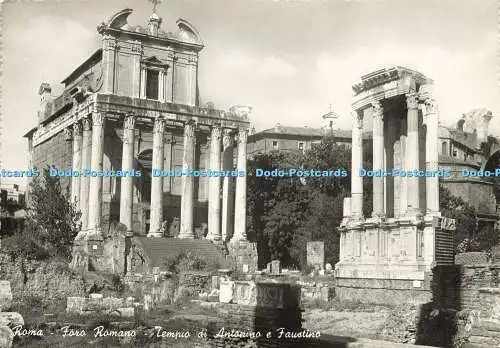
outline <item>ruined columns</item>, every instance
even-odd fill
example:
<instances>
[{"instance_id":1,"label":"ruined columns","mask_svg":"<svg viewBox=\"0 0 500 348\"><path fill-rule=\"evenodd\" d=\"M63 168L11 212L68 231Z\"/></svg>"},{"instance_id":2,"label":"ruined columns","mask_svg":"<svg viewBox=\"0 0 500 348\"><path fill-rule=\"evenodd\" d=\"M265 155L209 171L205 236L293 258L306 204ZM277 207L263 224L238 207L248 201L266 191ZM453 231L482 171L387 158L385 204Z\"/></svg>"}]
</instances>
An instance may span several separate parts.
<instances>
[{"instance_id":1,"label":"ruined columns","mask_svg":"<svg viewBox=\"0 0 500 348\"><path fill-rule=\"evenodd\" d=\"M208 212L208 233L206 238L210 240L217 241L221 241L221 226L220 222L221 206L220 193L221 177L217 176L208 177L209 187ZM210 149L210 169L214 171L220 171L221 167L221 141L222 131L219 125L212 127Z\"/></svg>"},{"instance_id":2,"label":"ruined columns","mask_svg":"<svg viewBox=\"0 0 500 348\"><path fill-rule=\"evenodd\" d=\"M247 161L246 155L247 139L248 131L245 129L240 129L238 136L238 148L237 169L240 171L245 171L245 175L236 177L235 211L235 215L234 234L231 240L233 241L246 240L246 168Z\"/></svg>"},{"instance_id":3,"label":"ruined columns","mask_svg":"<svg viewBox=\"0 0 500 348\"><path fill-rule=\"evenodd\" d=\"M76 170L80 170L82 162L82 127L81 123L77 122L73 124L73 149L72 168ZM74 204L79 204L80 198L80 176L73 176L71 179L71 199Z\"/></svg>"},{"instance_id":4,"label":"ruined columns","mask_svg":"<svg viewBox=\"0 0 500 348\"><path fill-rule=\"evenodd\" d=\"M407 144L405 157L406 161L406 169L411 171L419 169L419 128L418 105L418 93L410 93L406 95L407 109ZM407 215L412 216L417 216L421 215L419 202L420 198L419 193L419 176L406 177L407 185L407 200L408 204Z\"/></svg>"},{"instance_id":5,"label":"ruined columns","mask_svg":"<svg viewBox=\"0 0 500 348\"><path fill-rule=\"evenodd\" d=\"M222 199L222 241L225 242L233 233L233 226L234 220L233 216L234 208L234 196L232 188L233 188L234 179L228 176L224 176L223 180ZM234 149L233 138L230 130L225 130L223 137L223 145L222 162L223 170L233 170L234 165L233 162Z\"/></svg>"},{"instance_id":6,"label":"ruined columns","mask_svg":"<svg viewBox=\"0 0 500 348\"><path fill-rule=\"evenodd\" d=\"M150 227L148 237L162 237L161 226L163 218L163 177L153 174L151 189L151 204ZM153 134L153 144L152 171L153 173L157 170L163 170L164 154L164 144L163 137L164 139L165 121L161 118L156 118L155 120Z\"/></svg>"},{"instance_id":7,"label":"ruined columns","mask_svg":"<svg viewBox=\"0 0 500 348\"><path fill-rule=\"evenodd\" d=\"M193 222L194 216L194 208L193 204L194 196L194 181L192 176L183 175L182 180L181 214L181 224L178 238L190 239L194 238ZM184 132L184 141L183 164L182 170L186 173L189 169L193 169L194 163L195 141L195 125L191 122L185 123Z\"/></svg>"},{"instance_id":8,"label":"ruined columns","mask_svg":"<svg viewBox=\"0 0 500 348\"><path fill-rule=\"evenodd\" d=\"M82 161L81 166L82 170L90 169L91 165L91 160L92 126L90 118L83 118L82 121ZM89 202L90 178L87 176L81 176L80 181L80 209L82 214L81 219L82 226L81 229L86 231L88 226Z\"/></svg>"},{"instance_id":9,"label":"ruined columns","mask_svg":"<svg viewBox=\"0 0 500 348\"><path fill-rule=\"evenodd\" d=\"M383 109L379 101L374 101L372 104L373 128L373 171L385 170L384 159L384 130ZM382 217L385 215L384 202L384 176L373 176L373 208L372 217Z\"/></svg>"},{"instance_id":10,"label":"ruined columns","mask_svg":"<svg viewBox=\"0 0 500 348\"><path fill-rule=\"evenodd\" d=\"M356 111L354 114L354 119L352 131L352 149L351 166L352 170L351 179L351 213L352 219L357 220L363 219L363 179L360 175L360 171L363 167L363 115Z\"/></svg>"},{"instance_id":11,"label":"ruined columns","mask_svg":"<svg viewBox=\"0 0 500 348\"><path fill-rule=\"evenodd\" d=\"M439 117L436 103L433 99L427 98L424 103L424 117L426 125L426 170L436 172L439 170L438 159L438 146L439 142L438 133L438 127ZM426 178L426 206L427 210L426 214L429 215L440 216L439 201L439 176L430 176Z\"/></svg>"},{"instance_id":12,"label":"ruined columns","mask_svg":"<svg viewBox=\"0 0 500 348\"><path fill-rule=\"evenodd\" d=\"M102 192L103 176L93 176L90 178L89 201L89 208L88 229L91 234L101 235L102 230L101 222L102 200ZM91 171L102 172L103 168L104 142L104 115L99 112L93 112L92 117L93 124L92 131L92 144L91 167Z\"/></svg>"},{"instance_id":13,"label":"ruined columns","mask_svg":"<svg viewBox=\"0 0 500 348\"><path fill-rule=\"evenodd\" d=\"M133 233L132 231L133 197L133 177L128 175L121 178L120 209L120 222L127 227L127 235L132 237ZM130 114L124 118L123 137L122 164L122 171L134 171L134 146L135 124L135 116Z\"/></svg>"}]
</instances>

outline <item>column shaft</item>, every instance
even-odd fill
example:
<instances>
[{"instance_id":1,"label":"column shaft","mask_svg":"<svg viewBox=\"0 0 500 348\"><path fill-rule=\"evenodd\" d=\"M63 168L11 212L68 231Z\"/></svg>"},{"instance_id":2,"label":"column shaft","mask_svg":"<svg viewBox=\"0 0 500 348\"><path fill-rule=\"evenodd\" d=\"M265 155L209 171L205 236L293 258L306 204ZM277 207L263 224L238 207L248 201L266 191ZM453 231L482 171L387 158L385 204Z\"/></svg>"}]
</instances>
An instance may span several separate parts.
<instances>
[{"instance_id":1,"label":"column shaft","mask_svg":"<svg viewBox=\"0 0 500 348\"><path fill-rule=\"evenodd\" d=\"M233 235L234 211L234 194L233 190L234 184L234 179L228 176L223 177L222 210L222 241L225 242ZM223 142L222 165L225 171L234 169L234 148L233 137L229 130L224 131Z\"/></svg>"},{"instance_id":2,"label":"column shaft","mask_svg":"<svg viewBox=\"0 0 500 348\"><path fill-rule=\"evenodd\" d=\"M221 181L221 177L217 177L213 176L208 178L209 182L209 191L208 214L208 230L207 239L217 241L221 240L221 202L220 197ZM222 131L219 125L212 128L210 147L210 169L213 171L220 171L221 167L221 143Z\"/></svg>"},{"instance_id":3,"label":"column shaft","mask_svg":"<svg viewBox=\"0 0 500 348\"><path fill-rule=\"evenodd\" d=\"M407 128L408 132L407 139L406 164L406 169L411 171L415 170L419 170L419 128L418 105L418 97L416 93L407 94L407 106L408 110L407 115ZM407 215L420 215L420 207L419 202L420 198L419 181L419 176L406 177L408 187L407 194L408 208Z\"/></svg>"},{"instance_id":4,"label":"column shaft","mask_svg":"<svg viewBox=\"0 0 500 348\"><path fill-rule=\"evenodd\" d=\"M373 123L373 171L385 170L384 159L384 130L383 109L380 102L374 102L372 107ZM372 217L383 217L385 212L384 207L384 176L375 176L373 179L373 208Z\"/></svg>"},{"instance_id":5,"label":"column shaft","mask_svg":"<svg viewBox=\"0 0 500 348\"><path fill-rule=\"evenodd\" d=\"M132 229L133 225L133 177L128 175L121 178L120 209L120 222L127 227L127 235L132 236L133 234ZM124 120L123 135L122 164L122 170L127 171L134 171L134 150L135 120L135 116L131 115L127 115Z\"/></svg>"},{"instance_id":6,"label":"column shaft","mask_svg":"<svg viewBox=\"0 0 500 348\"><path fill-rule=\"evenodd\" d=\"M235 213L234 234L232 240L238 241L241 240L246 240L246 190L246 161L247 163L246 152L248 130L240 128L238 136L238 144L237 171L245 171L245 175L236 177L235 207Z\"/></svg>"},{"instance_id":7,"label":"column shaft","mask_svg":"<svg viewBox=\"0 0 500 348\"><path fill-rule=\"evenodd\" d=\"M437 171L439 166L438 157L438 149L439 143L438 132L439 116L436 105L434 100L430 99L425 101L425 111L426 127L427 131L426 136L426 170L431 171ZM440 215L439 200L439 176L430 176L426 178L426 202L427 214L434 215Z\"/></svg>"},{"instance_id":8,"label":"column shaft","mask_svg":"<svg viewBox=\"0 0 500 348\"><path fill-rule=\"evenodd\" d=\"M102 192L103 176L91 176L90 180L89 199L89 215L88 228L90 233L100 235L102 231L102 219L101 215L102 211ZM104 114L96 112L92 116L93 125L92 132L92 144L91 167L91 171L102 172L103 168L104 142Z\"/></svg>"},{"instance_id":9,"label":"column shaft","mask_svg":"<svg viewBox=\"0 0 500 348\"><path fill-rule=\"evenodd\" d=\"M83 132L82 133L82 159L81 168L82 172L91 169L91 155L92 133L91 120L88 118L84 118L82 121ZM88 230L89 197L90 183L90 177L86 175L82 175L80 179L80 199L81 221L82 225L81 230Z\"/></svg>"},{"instance_id":10,"label":"column shaft","mask_svg":"<svg viewBox=\"0 0 500 348\"><path fill-rule=\"evenodd\" d=\"M184 175L182 179L181 216L181 222L179 238L190 239L194 239L193 219L194 221L194 208L193 204L194 196L194 184L193 177ZM184 141L183 164L183 171L185 172L194 167L195 140L195 125L192 123L186 123L184 130Z\"/></svg>"},{"instance_id":11,"label":"column shaft","mask_svg":"<svg viewBox=\"0 0 500 348\"><path fill-rule=\"evenodd\" d=\"M73 126L73 151L72 170L80 171L82 163L82 125L77 121ZM71 197L73 203L79 204L80 200L80 176L73 176L71 179Z\"/></svg>"},{"instance_id":12,"label":"column shaft","mask_svg":"<svg viewBox=\"0 0 500 348\"><path fill-rule=\"evenodd\" d=\"M400 140L401 168L404 169L408 168L407 165L407 160L406 156L407 152L407 133L406 135L407 127L407 120L405 116L401 120L401 128L400 126L401 131ZM405 216L408 209L408 201L407 203L408 191L407 189L408 185L408 181L406 177L397 177L400 184L399 188L400 196L400 216Z\"/></svg>"},{"instance_id":13,"label":"column shaft","mask_svg":"<svg viewBox=\"0 0 500 348\"><path fill-rule=\"evenodd\" d=\"M351 165L352 169L351 178L351 213L353 219L363 219L363 179L360 175L360 171L363 167L363 141L362 137L363 129L363 115L355 111L352 133L352 152Z\"/></svg>"},{"instance_id":14,"label":"column shaft","mask_svg":"<svg viewBox=\"0 0 500 348\"><path fill-rule=\"evenodd\" d=\"M163 219L163 176L154 175L156 171L163 171L164 159L164 137L165 121L158 117L155 121L153 133L153 149L152 168L151 201L150 230L148 236L153 237L162 237L161 227Z\"/></svg>"}]
</instances>

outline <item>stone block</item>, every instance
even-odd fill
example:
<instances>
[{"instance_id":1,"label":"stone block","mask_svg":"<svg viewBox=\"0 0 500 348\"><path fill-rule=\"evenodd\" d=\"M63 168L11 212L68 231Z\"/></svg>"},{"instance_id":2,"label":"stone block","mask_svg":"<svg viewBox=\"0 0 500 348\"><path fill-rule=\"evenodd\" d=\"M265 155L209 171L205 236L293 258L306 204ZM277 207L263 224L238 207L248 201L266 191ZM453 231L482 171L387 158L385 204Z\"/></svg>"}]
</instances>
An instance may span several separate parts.
<instances>
[{"instance_id":1,"label":"stone block","mask_svg":"<svg viewBox=\"0 0 500 348\"><path fill-rule=\"evenodd\" d=\"M0 326L0 347L3 348L11 348L12 346L12 342L14 337L14 333L13 332L9 327L5 326Z\"/></svg>"},{"instance_id":2,"label":"stone block","mask_svg":"<svg viewBox=\"0 0 500 348\"><path fill-rule=\"evenodd\" d=\"M257 303L257 295L256 286L255 282L251 281L237 281L234 286L233 303L244 305L248 305L255 306Z\"/></svg>"},{"instance_id":3,"label":"stone block","mask_svg":"<svg viewBox=\"0 0 500 348\"><path fill-rule=\"evenodd\" d=\"M9 281L0 281L0 311L7 311L11 308L12 304L12 295L10 283Z\"/></svg>"},{"instance_id":4,"label":"stone block","mask_svg":"<svg viewBox=\"0 0 500 348\"><path fill-rule=\"evenodd\" d=\"M215 275L211 277L211 290L216 289L218 289L220 285L220 276L216 275Z\"/></svg>"},{"instance_id":5,"label":"stone block","mask_svg":"<svg viewBox=\"0 0 500 348\"><path fill-rule=\"evenodd\" d=\"M24 324L24 320L21 314L20 314L16 312L1 312L0 315L0 326L7 326L11 327L16 326L23 326Z\"/></svg>"},{"instance_id":6,"label":"stone block","mask_svg":"<svg viewBox=\"0 0 500 348\"><path fill-rule=\"evenodd\" d=\"M123 308L118 308L110 313L110 315L129 318L131 317L134 317L135 313L135 311L134 307L121 307Z\"/></svg>"},{"instance_id":7,"label":"stone block","mask_svg":"<svg viewBox=\"0 0 500 348\"><path fill-rule=\"evenodd\" d=\"M234 289L234 282L232 281L221 281L220 285L219 300L220 302L225 303L231 303L233 299Z\"/></svg>"},{"instance_id":8,"label":"stone block","mask_svg":"<svg viewBox=\"0 0 500 348\"><path fill-rule=\"evenodd\" d=\"M271 271L270 273L274 275L281 274L281 264L279 260L275 260L271 261Z\"/></svg>"},{"instance_id":9,"label":"stone block","mask_svg":"<svg viewBox=\"0 0 500 348\"><path fill-rule=\"evenodd\" d=\"M307 245L307 264L312 267L316 269L323 269L324 267L324 242L320 241L316 241L312 242L308 242Z\"/></svg>"}]
</instances>

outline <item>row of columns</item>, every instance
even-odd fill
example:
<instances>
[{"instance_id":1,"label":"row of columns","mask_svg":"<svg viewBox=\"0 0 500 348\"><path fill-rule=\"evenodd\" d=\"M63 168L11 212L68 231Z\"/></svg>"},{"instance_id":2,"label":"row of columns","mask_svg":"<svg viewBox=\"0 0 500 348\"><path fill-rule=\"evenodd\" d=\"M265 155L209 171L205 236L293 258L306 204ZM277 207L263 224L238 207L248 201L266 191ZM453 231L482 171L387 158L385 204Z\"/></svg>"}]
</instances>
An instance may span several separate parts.
<instances>
[{"instance_id":1,"label":"row of columns","mask_svg":"<svg viewBox=\"0 0 500 348\"><path fill-rule=\"evenodd\" d=\"M230 177L209 177L208 239L215 241L226 241L234 227L233 240L246 240L246 176L237 176L236 181L236 195L232 197ZM92 119L84 118L81 123L77 122L73 126L73 168L78 169L89 168L93 171L102 171L104 150L104 115L100 113L92 113ZM82 230L90 234L100 235L102 228L102 176L78 176L72 178L72 200L79 205L82 215ZM210 167L211 171L233 170L233 132L228 129L223 130L219 125L212 126L210 149ZM179 238L194 238L194 178L190 176L182 176L181 222ZM162 237L163 207L163 176L153 176L151 182L151 208L149 237ZM128 234L132 236L133 212L133 176L123 176L121 180L120 213L120 222L126 226ZM125 116L123 127L122 171L134 170L134 144L136 117L130 114ZM153 149L152 168L164 170L164 140L166 121L162 118L155 118L153 130ZM194 169L196 144L195 123L187 122L184 127L183 172ZM246 172L246 159L247 129L240 129L237 136L238 144L237 170ZM234 221L230 218L234 200Z\"/></svg>"},{"instance_id":2,"label":"row of columns","mask_svg":"<svg viewBox=\"0 0 500 348\"><path fill-rule=\"evenodd\" d=\"M363 114L356 112L352 133L352 172L356 174L351 176L351 217L356 220L363 219L363 178L357 174L363 166ZM406 120L407 136L401 136L400 142L404 152L402 156L402 168L411 169L419 169L419 95L415 93L406 94L407 114ZM438 171L438 117L437 108L434 100L427 98L423 104L424 121L426 125L426 170ZM373 170L386 170L386 159L384 145L384 111L380 101L373 101L370 110L373 117ZM402 214L413 217L421 215L420 206L420 200L419 177L407 177L400 181L401 185L401 202ZM436 176L426 177L426 215L439 215L439 178ZM385 178L381 176L374 176L373 181L373 208L372 217L384 217L386 212L385 203Z\"/></svg>"}]
</instances>

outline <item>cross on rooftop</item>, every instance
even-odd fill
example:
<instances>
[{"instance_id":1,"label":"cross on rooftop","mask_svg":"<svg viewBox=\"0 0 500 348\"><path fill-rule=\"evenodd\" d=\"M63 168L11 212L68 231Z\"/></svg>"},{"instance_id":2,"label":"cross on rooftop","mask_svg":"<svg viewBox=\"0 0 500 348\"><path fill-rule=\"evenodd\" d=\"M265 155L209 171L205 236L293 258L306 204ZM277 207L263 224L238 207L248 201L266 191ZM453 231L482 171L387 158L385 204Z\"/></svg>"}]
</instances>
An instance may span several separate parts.
<instances>
[{"instance_id":1,"label":"cross on rooftop","mask_svg":"<svg viewBox=\"0 0 500 348\"><path fill-rule=\"evenodd\" d=\"M161 3L163 1L159 0L149 0L153 5L153 13L156 13L157 5Z\"/></svg>"}]
</instances>

